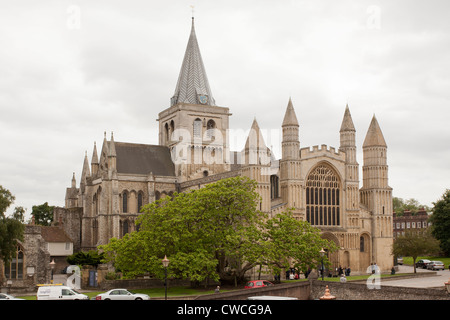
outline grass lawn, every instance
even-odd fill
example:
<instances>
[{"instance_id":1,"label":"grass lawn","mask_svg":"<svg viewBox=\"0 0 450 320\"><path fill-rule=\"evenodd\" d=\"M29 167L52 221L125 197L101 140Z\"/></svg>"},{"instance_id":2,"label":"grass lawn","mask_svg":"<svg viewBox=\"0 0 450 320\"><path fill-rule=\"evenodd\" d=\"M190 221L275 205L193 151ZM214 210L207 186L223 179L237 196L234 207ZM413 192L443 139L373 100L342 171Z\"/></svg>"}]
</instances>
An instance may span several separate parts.
<instances>
[{"instance_id":1,"label":"grass lawn","mask_svg":"<svg viewBox=\"0 0 450 320\"><path fill-rule=\"evenodd\" d=\"M422 259L427 259L432 261L435 260L443 262L445 266L447 269L450 263L450 257L440 257L432 256L434 257L426 256L419 256L421 257L417 257L416 262ZM411 257L403 257L403 261L404 265L413 265L413 258Z\"/></svg>"}]
</instances>

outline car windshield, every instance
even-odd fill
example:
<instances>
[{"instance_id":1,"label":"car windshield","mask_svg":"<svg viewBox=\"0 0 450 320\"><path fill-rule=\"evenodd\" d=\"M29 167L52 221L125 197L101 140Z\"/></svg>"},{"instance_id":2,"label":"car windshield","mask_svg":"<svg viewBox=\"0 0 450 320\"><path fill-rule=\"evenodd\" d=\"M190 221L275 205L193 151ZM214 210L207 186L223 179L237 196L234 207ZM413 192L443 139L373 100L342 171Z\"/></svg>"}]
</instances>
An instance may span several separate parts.
<instances>
[{"instance_id":1,"label":"car windshield","mask_svg":"<svg viewBox=\"0 0 450 320\"><path fill-rule=\"evenodd\" d=\"M435 264L443 264L443 262L439 261L434 261Z\"/></svg>"}]
</instances>

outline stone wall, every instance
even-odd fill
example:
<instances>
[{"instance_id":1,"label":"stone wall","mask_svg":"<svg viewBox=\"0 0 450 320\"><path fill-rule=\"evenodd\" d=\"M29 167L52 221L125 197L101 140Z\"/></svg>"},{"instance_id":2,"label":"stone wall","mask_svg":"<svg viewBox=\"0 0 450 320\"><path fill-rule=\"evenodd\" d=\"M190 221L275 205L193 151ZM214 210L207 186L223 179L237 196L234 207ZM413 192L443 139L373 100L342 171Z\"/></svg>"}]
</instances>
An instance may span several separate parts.
<instances>
[{"instance_id":1,"label":"stone wall","mask_svg":"<svg viewBox=\"0 0 450 320\"><path fill-rule=\"evenodd\" d=\"M344 283L316 280L312 282L311 293L310 299L319 299L322 295L323 297L327 284L331 294L339 300L450 300L450 296L443 285L441 289L418 288L398 287L382 285L379 290L375 288L369 289L366 283L360 283L348 282Z\"/></svg>"}]
</instances>

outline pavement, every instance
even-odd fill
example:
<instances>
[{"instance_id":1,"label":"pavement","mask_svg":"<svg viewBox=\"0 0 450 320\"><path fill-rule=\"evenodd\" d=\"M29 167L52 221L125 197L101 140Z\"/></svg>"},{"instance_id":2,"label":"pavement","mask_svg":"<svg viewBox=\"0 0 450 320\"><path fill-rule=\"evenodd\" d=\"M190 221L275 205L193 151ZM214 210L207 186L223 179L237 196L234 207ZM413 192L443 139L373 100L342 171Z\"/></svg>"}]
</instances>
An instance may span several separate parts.
<instances>
[{"instance_id":1,"label":"pavement","mask_svg":"<svg viewBox=\"0 0 450 320\"><path fill-rule=\"evenodd\" d=\"M450 281L450 272L447 267L444 271L434 271L418 268L416 268L416 272L424 275L427 273L431 274L428 276L414 277L406 279L392 280L387 280L381 279L381 286L395 286L399 287L422 288L442 288L445 286L444 283ZM414 271L413 266L399 265L399 269L396 273L413 273Z\"/></svg>"}]
</instances>

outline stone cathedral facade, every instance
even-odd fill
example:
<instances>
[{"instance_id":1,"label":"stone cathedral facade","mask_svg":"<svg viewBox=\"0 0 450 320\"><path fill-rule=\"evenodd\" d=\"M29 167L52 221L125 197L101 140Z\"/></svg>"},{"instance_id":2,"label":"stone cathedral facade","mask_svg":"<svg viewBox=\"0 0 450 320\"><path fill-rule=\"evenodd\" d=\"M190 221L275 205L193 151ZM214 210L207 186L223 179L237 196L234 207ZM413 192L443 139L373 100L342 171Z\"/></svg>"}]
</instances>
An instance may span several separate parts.
<instances>
[{"instance_id":1,"label":"stone cathedral facade","mask_svg":"<svg viewBox=\"0 0 450 320\"><path fill-rule=\"evenodd\" d=\"M112 133L108 141L106 133L100 149L94 144L91 162L86 154L80 180L78 185L74 174L71 186L66 191L65 208L55 208L54 220L61 223L74 242L75 250L89 250L106 243L113 237L121 238L124 234L136 230L135 221L142 206L166 196L196 188L228 177L246 176L258 182L257 190L262 198L259 209L272 215L291 208L294 217L307 221L322 231L322 237L335 242L341 250L329 256L334 266L350 267L355 271L364 271L371 263L375 263L383 270L390 270L393 263L391 248L393 240L393 225L392 190L388 184L387 145L375 115L371 121L363 145L362 187L360 186L359 167L357 160L356 131L348 106L344 110L340 133L340 147L336 148L324 146L301 147L299 132L300 125L290 98L281 124L282 134L282 159L275 159L270 149L266 146L256 119L252 123L245 145L241 151L230 151L227 136L231 114L229 108L218 106L213 97L202 60L192 19L191 32L174 94L170 100L170 106L159 113L159 146L115 141Z\"/></svg>"}]
</instances>

